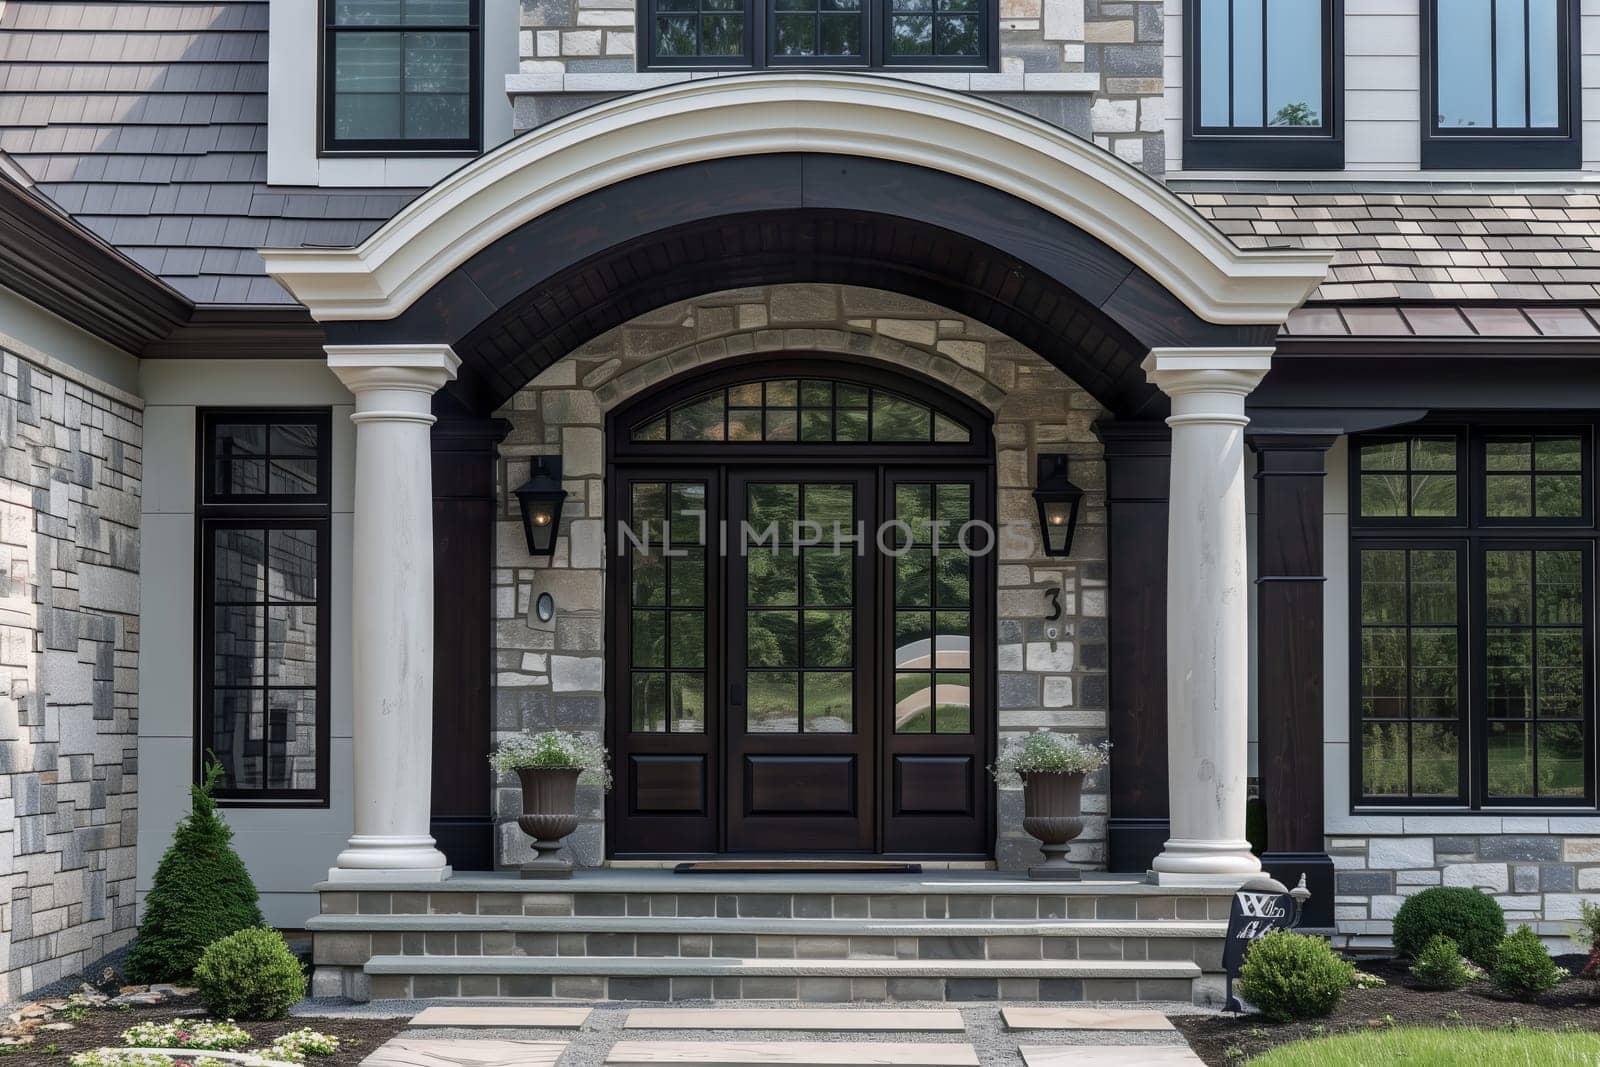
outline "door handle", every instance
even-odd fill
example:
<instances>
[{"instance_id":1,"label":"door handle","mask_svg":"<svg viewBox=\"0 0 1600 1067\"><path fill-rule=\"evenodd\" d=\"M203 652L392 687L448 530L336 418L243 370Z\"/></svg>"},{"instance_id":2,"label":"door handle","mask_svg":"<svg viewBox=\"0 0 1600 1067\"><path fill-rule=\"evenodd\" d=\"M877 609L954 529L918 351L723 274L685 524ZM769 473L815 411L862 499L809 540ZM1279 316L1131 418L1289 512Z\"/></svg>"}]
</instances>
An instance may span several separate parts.
<instances>
[{"instance_id":1,"label":"door handle","mask_svg":"<svg viewBox=\"0 0 1600 1067\"><path fill-rule=\"evenodd\" d=\"M743 705L745 701L745 686L740 683L733 683L729 685L728 694L728 703L730 707L738 707Z\"/></svg>"}]
</instances>

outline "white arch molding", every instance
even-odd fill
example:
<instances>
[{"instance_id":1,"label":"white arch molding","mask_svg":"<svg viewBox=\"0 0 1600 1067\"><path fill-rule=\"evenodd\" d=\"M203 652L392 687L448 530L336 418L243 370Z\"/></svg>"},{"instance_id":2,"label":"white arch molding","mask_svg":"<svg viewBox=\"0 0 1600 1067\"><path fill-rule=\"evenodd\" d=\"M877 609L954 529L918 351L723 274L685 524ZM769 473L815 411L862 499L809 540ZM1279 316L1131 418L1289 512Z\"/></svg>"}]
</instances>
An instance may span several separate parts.
<instances>
[{"instance_id":1,"label":"white arch molding","mask_svg":"<svg viewBox=\"0 0 1600 1067\"><path fill-rule=\"evenodd\" d=\"M263 249L266 269L321 321L390 319L486 245L560 205L627 179L681 165L746 155L805 152L887 159L957 175L1016 196L1074 224L1126 256L1204 320L1222 324L1281 324L1324 278L1332 253L1317 250L1241 249L1165 186L1105 150L1040 120L970 95L882 77L822 72L782 72L722 77L681 83L602 103L549 123L470 162L422 194L361 244L349 249Z\"/></svg>"}]
</instances>

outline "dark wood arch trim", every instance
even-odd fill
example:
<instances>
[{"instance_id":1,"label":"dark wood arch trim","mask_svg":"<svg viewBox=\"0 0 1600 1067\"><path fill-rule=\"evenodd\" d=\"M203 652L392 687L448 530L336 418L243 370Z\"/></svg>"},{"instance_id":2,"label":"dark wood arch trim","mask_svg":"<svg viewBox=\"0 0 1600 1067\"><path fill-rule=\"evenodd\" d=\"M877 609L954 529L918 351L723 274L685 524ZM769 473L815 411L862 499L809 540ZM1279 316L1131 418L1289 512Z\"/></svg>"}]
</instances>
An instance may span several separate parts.
<instances>
[{"instance_id":1,"label":"dark wood arch trim","mask_svg":"<svg viewBox=\"0 0 1600 1067\"><path fill-rule=\"evenodd\" d=\"M1116 412L1158 414L1165 405L1138 368L1144 354L1157 345L1269 345L1276 330L1267 325L1229 326L1204 321L1127 258L1075 225L1023 200L968 179L890 160L795 153L730 158L673 168L630 179L553 209L484 247L391 320L328 323L329 343L450 343L463 361L462 380L450 388L479 413L491 411L544 368L601 332L676 300L741 286L806 281L867 285L915 296L976 318L1039 352Z\"/></svg>"},{"instance_id":2,"label":"dark wood arch trim","mask_svg":"<svg viewBox=\"0 0 1600 1067\"><path fill-rule=\"evenodd\" d=\"M884 519L897 481L968 481L974 486L972 517L996 525L997 485L992 413L921 370L851 357L785 353L734 358L670 378L607 413L606 513L612 521L627 514L629 480L708 480L708 510L726 515L740 475L802 478L818 471L876 488L861 497L867 512ZM709 636L705 733L632 733L628 727L631 664L626 654L608 658L606 673L606 745L614 754L618 783L606 799L607 857L626 859L682 858L723 853L834 855L834 850L780 842L755 850L738 847L728 821L740 817L730 729L728 622L737 594L715 567L707 576ZM974 560L970 606L972 725L970 734L895 734L884 719L859 727L869 766L870 851L903 858L979 860L994 856L996 796L988 774L997 748L997 559L993 551ZM875 386L923 402L972 429L972 443L950 446L859 443L829 445L652 443L634 448L616 447L637 422L714 388L772 378L810 375ZM857 672L881 671L866 680L881 708L893 704L893 573L880 565L859 579L860 627L871 628L866 641L874 656L854 663ZM629 580L621 552L606 552L606 643L611 650L631 648ZM637 765L649 768L647 788L662 805L658 812L639 811L629 776ZM785 815L797 835L808 831L805 818ZM859 855L864 849L850 847L837 854ZM836 739L840 734L792 735Z\"/></svg>"}]
</instances>

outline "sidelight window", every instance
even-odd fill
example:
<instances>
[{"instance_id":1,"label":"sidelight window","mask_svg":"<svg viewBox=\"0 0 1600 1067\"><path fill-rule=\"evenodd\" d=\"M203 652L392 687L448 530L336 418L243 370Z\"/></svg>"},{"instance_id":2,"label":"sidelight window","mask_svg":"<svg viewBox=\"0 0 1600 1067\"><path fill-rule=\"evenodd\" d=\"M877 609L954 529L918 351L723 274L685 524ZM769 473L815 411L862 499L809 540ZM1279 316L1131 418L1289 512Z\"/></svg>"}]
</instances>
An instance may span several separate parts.
<instances>
[{"instance_id":1,"label":"sidelight window","mask_svg":"<svg viewBox=\"0 0 1600 1067\"><path fill-rule=\"evenodd\" d=\"M1475 806L1590 805L1594 800L1594 528L1589 507L1593 441L1590 429L1527 433L1492 428L1353 438L1352 652L1355 723L1359 752L1353 764L1362 802ZM1458 470L1460 455L1471 455L1470 465Z\"/></svg>"},{"instance_id":2,"label":"sidelight window","mask_svg":"<svg viewBox=\"0 0 1600 1067\"><path fill-rule=\"evenodd\" d=\"M198 661L201 753L213 753L225 771L218 797L267 804L326 803L328 718L329 416L325 410L308 412L215 411L203 413L201 421L202 478L197 523L200 546Z\"/></svg>"}]
</instances>

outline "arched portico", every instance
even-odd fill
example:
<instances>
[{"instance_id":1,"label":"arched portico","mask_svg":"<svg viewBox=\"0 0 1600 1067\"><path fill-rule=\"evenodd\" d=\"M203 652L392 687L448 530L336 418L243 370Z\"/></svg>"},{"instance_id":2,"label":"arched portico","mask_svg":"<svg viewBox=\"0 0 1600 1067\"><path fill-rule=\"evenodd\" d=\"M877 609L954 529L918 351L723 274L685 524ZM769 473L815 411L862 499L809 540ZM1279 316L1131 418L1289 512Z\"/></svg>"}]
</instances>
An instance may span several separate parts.
<instances>
[{"instance_id":1,"label":"arched portico","mask_svg":"<svg viewBox=\"0 0 1600 1067\"><path fill-rule=\"evenodd\" d=\"M627 319L679 298L737 285L807 281L871 284L959 309L1030 346L1121 415L1163 412L1171 397L1174 458L1168 650L1173 838L1155 866L1168 877L1232 878L1255 867L1243 839L1246 690L1242 426L1244 397L1266 371L1276 329L1324 275L1328 257L1302 251L1240 250L1159 184L1096 148L1035 120L973 98L879 78L826 74L769 74L693 82L600 105L534 131L447 177L355 249L264 250L267 267L327 328L330 362L356 394L360 476L385 483L391 498L364 515L358 487L356 589L356 732L408 731L413 745L381 766L356 765L357 831L341 869L439 871L443 862L427 837L426 803L393 802L404 781L426 780L430 677L432 609L373 615L401 587L433 582L426 539L393 539L396 508L406 509L411 531L429 494L427 464L414 462L428 425L420 397L450 380L455 405L484 414L576 345Z\"/></svg>"}]
</instances>

